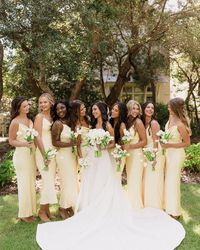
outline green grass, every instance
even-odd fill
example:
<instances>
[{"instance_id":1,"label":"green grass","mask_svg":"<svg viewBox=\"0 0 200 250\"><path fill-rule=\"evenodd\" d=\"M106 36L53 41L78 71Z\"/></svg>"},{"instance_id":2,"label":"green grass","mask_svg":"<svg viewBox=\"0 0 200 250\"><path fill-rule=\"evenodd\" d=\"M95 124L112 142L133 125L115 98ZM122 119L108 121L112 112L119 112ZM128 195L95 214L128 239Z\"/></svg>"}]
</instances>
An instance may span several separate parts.
<instances>
[{"instance_id":1,"label":"green grass","mask_svg":"<svg viewBox=\"0 0 200 250\"><path fill-rule=\"evenodd\" d=\"M16 218L18 209L17 204L17 195L8 195L6 196L1 196L0 199L0 250L37 250L41 249L37 246L35 239L36 228L39 221L38 219L35 223L27 224L29 223L19 222ZM183 225L186 231L186 237L182 243L176 250L196 250L200 249L200 185L196 184L182 184L182 197L183 217L180 221ZM55 216L57 212L57 207L55 205L51 210Z\"/></svg>"}]
</instances>

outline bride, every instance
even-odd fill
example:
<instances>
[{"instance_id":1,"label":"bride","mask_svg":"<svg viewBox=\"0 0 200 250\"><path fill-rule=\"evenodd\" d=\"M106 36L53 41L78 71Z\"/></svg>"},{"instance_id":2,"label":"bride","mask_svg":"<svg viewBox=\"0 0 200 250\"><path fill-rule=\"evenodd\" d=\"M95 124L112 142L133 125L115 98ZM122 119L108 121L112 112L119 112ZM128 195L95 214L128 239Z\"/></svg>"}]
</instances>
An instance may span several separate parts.
<instances>
[{"instance_id":1,"label":"bride","mask_svg":"<svg viewBox=\"0 0 200 250\"><path fill-rule=\"evenodd\" d=\"M133 210L129 202L125 196L120 184L115 175L115 170L112 165L109 154L107 149L103 150L101 157L95 158L94 149L90 148L87 155L89 164L85 170L83 175L79 197L76 206L76 212L74 216L64 221L54 222L50 222L43 224L39 224L37 229L36 238L38 244L44 250L137 250L171 250L177 247L181 242L185 235L184 229L180 223L173 219L164 212L158 209L148 208L137 210ZM105 103L101 102L97 102L92 107L92 122L93 128L100 128L108 131L113 136L113 130L111 126L108 122L107 113L107 107ZM113 142L109 144L109 148L113 146Z\"/></svg>"}]
</instances>

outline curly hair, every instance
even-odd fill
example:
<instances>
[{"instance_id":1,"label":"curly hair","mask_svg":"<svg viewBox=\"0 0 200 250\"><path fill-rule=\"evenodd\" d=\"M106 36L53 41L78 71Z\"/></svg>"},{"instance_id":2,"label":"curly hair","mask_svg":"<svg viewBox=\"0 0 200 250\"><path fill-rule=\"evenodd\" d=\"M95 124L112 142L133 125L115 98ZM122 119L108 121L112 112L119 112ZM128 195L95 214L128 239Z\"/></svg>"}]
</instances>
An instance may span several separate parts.
<instances>
[{"instance_id":1,"label":"curly hair","mask_svg":"<svg viewBox=\"0 0 200 250\"><path fill-rule=\"evenodd\" d=\"M55 121L60 119L60 118L57 113L57 108L58 104L63 104L66 108L66 112L67 110L65 117L64 117L67 121L69 117L69 105L67 101L63 100L59 100L57 101L56 101L52 108L52 114L53 122L55 122Z\"/></svg>"}]
</instances>

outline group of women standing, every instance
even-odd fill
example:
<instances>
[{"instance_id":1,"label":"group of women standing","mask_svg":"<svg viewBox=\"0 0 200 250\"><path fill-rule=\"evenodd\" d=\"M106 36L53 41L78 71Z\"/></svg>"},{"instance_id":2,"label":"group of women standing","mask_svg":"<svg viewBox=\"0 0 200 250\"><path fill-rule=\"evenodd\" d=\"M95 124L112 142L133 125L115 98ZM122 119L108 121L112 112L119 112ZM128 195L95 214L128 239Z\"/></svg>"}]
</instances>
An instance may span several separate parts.
<instances>
[{"instance_id":1,"label":"group of women standing","mask_svg":"<svg viewBox=\"0 0 200 250\"><path fill-rule=\"evenodd\" d=\"M169 214L174 217L179 217L181 214L180 199L180 177L185 155L184 150L190 143L190 130L184 107L184 101L180 98L175 98L170 100L168 105L169 115L169 120L165 126L165 130L170 132L171 138L167 143L163 144L159 142L159 138L157 134L160 129L159 124L155 117L155 105L151 102L143 103L142 108L138 102L131 100L126 104L119 102L115 103L110 111L104 102L99 101L92 105L91 112L91 118L87 117L85 104L78 100L73 101L69 104L61 99L55 103L53 99L48 93L43 93L39 99L39 112L36 116L33 123L29 115L29 103L27 98L23 97L17 97L12 101L11 118L11 122L9 130L9 143L16 148L13 159L14 165L16 170L18 186L19 208L18 218L27 222L35 221L36 205L35 184L36 166L41 174L42 181L42 185L40 197L40 206L38 215L42 221L50 221L51 217L49 205L57 203L57 197L55 187L55 179L56 171L58 170L60 181L59 211L62 218L65 219L73 215L74 210L78 195L79 190L78 179L78 158L82 158L86 157L88 148L85 145L87 133L93 128L102 128L114 136L114 140L109 145L107 149L111 153L116 143L121 144L123 149L125 149L129 152L130 156L126 158L124 164L127 174L127 187L129 199L133 208L137 209L148 207L163 209ZM153 164L155 171L150 167L145 167L146 164L143 152L144 147L152 147L157 153ZM34 144L26 141L23 136L24 129L33 127L38 133ZM57 148L57 153L55 158L48 160L44 157L46 150ZM124 135L125 128L132 134L132 139L129 143L123 144L122 138ZM78 128L81 132L75 141L71 139L71 131L76 132ZM72 152L75 146L77 149L77 153ZM30 154L30 148L32 148L34 153ZM165 154L162 153L162 149L165 149ZM49 170L44 170L47 165ZM112 159L113 166L115 161Z\"/></svg>"}]
</instances>

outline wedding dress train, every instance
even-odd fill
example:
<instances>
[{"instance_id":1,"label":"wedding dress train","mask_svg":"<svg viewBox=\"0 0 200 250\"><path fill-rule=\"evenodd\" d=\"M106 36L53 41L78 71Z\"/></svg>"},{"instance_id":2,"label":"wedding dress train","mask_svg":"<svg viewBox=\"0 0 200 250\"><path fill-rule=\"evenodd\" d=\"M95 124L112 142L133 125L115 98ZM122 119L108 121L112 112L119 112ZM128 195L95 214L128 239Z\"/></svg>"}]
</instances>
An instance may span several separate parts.
<instances>
[{"instance_id":1,"label":"wedding dress train","mask_svg":"<svg viewBox=\"0 0 200 250\"><path fill-rule=\"evenodd\" d=\"M38 225L36 239L40 247L44 250L169 250L173 249L179 245L185 236L185 231L181 224L162 211L157 209L148 208L137 210L132 209L115 174L115 170L112 166L108 151L102 151L102 156L98 158L94 157L94 150L90 149L88 155L88 166L85 170L82 180L81 187L76 207L76 212L74 216L64 221L44 223Z\"/></svg>"}]
</instances>

